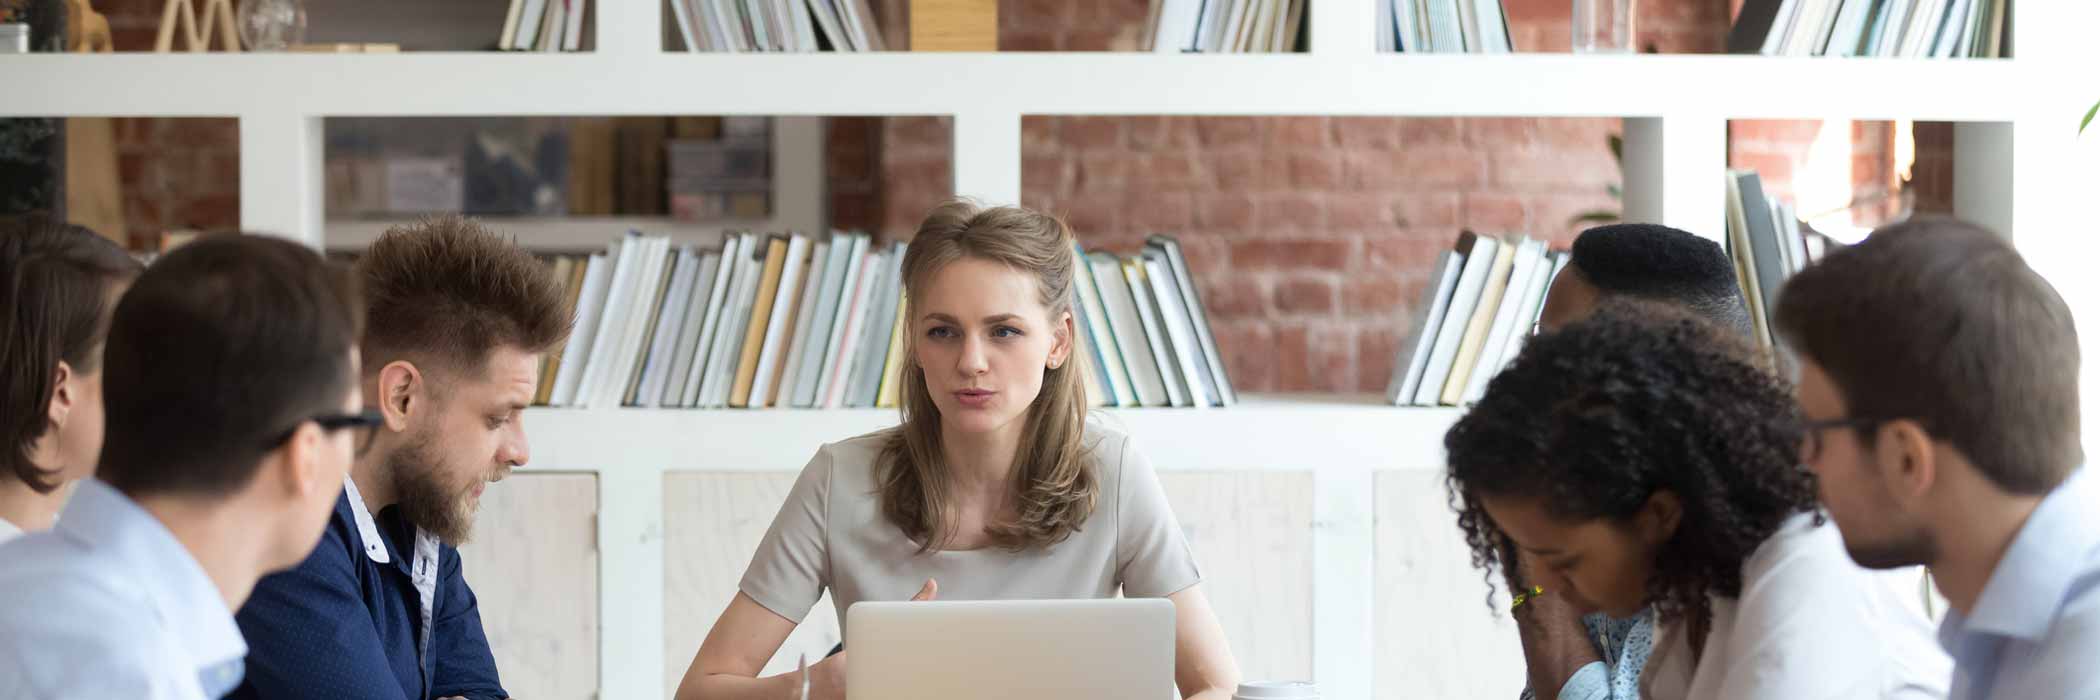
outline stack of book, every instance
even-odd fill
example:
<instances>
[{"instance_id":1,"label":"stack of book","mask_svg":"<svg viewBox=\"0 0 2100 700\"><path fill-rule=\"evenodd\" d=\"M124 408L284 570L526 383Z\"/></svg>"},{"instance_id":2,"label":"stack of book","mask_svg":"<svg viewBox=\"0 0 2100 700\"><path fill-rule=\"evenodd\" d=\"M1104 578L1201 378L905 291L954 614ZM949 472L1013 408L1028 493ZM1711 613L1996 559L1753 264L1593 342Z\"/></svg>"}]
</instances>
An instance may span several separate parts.
<instances>
[{"instance_id":1,"label":"stack of book","mask_svg":"<svg viewBox=\"0 0 2100 700\"><path fill-rule=\"evenodd\" d=\"M1509 53L1513 50L1509 32L1509 22L1501 0L1374 0L1377 4L1377 41L1379 51L1417 53Z\"/></svg>"},{"instance_id":2,"label":"stack of book","mask_svg":"<svg viewBox=\"0 0 2100 700\"><path fill-rule=\"evenodd\" d=\"M1743 295L1751 313L1758 345L1769 353L1776 346L1772 320L1779 290L1786 279L1820 257L1823 252L1823 240L1820 236L1806 235L1792 207L1768 196L1756 171L1732 170L1727 173L1727 236L1723 245L1735 263Z\"/></svg>"},{"instance_id":3,"label":"stack of book","mask_svg":"<svg viewBox=\"0 0 2100 700\"><path fill-rule=\"evenodd\" d=\"M570 52L583 51L587 24L591 21L590 0L511 0L498 45L500 49L510 51Z\"/></svg>"},{"instance_id":4,"label":"stack of book","mask_svg":"<svg viewBox=\"0 0 2100 700\"><path fill-rule=\"evenodd\" d=\"M1220 356L1207 314L1177 239L1154 234L1141 254L1121 257L1106 252L1075 250L1079 264L1075 266L1074 321L1080 330L1090 404L1097 406L1138 407L1222 407L1236 404L1237 397Z\"/></svg>"},{"instance_id":5,"label":"stack of book","mask_svg":"<svg viewBox=\"0 0 2100 700\"><path fill-rule=\"evenodd\" d=\"M1729 52L1778 56L1843 56L1926 58L1999 58L2011 55L2011 0L1746 0L1728 39Z\"/></svg>"},{"instance_id":6,"label":"stack of book","mask_svg":"<svg viewBox=\"0 0 2100 700\"><path fill-rule=\"evenodd\" d=\"M1420 307L1424 311L1401 346L1388 388L1388 400L1395 405L1450 406L1474 403L1483 396L1490 378L1512 360L1535 328L1549 283L1568 262L1569 253L1549 250L1545 242L1527 237L1498 238L1463 232L1452 250L1442 251Z\"/></svg>"},{"instance_id":7,"label":"stack of book","mask_svg":"<svg viewBox=\"0 0 2100 700\"><path fill-rule=\"evenodd\" d=\"M673 10L677 30L687 52L814 52L824 50L851 52L886 50L881 33L867 0L668 0Z\"/></svg>"},{"instance_id":8,"label":"stack of book","mask_svg":"<svg viewBox=\"0 0 2100 700\"><path fill-rule=\"evenodd\" d=\"M672 408L854 408L896 407L904 328L901 268L905 245L877 245L864 233L835 233L821 241L804 235L730 234L719 251L672 245L667 237L629 233L601 254L551 257L552 272L564 285L577 321L568 341L543 359L537 405L582 407L625 406ZM1102 252L1081 256L1075 314L1091 403L1097 406L1223 406L1235 399L1179 247L1171 238L1155 237L1142 255L1122 259Z\"/></svg>"},{"instance_id":9,"label":"stack of book","mask_svg":"<svg viewBox=\"0 0 2100 700\"><path fill-rule=\"evenodd\" d=\"M1144 50L1169 53L1242 53L1295 51L1302 45L1301 34L1305 24L1306 0L1152 0Z\"/></svg>"}]
</instances>

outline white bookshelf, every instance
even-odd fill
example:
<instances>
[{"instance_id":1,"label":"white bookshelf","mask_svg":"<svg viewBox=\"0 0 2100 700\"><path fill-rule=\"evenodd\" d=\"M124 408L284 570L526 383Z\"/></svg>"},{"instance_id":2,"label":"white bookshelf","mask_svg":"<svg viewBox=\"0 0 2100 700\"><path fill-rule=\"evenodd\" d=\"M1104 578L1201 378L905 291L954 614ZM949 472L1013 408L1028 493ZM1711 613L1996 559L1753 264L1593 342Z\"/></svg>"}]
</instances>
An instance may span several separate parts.
<instances>
[{"instance_id":1,"label":"white bookshelf","mask_svg":"<svg viewBox=\"0 0 2100 700\"><path fill-rule=\"evenodd\" d=\"M338 116L614 115L942 115L954 118L955 191L1004 203L1021 195L1021 120L1024 115L1307 115L1625 117L1628 217L1719 234L1730 118L1956 120L1956 212L2005 231L2072 304L2092 342L2100 289L2089 278L2092 221L2100 219L2090 173L2100 161L2100 136L2075 137L2076 120L2100 93L2089 89L2100 54L2086 38L2100 25L2100 2L2025 2L2015 17L2018 58L2005 60L1785 59L1735 56L1397 55L1373 52L1370 0L1320 0L1309 53L1261 55L1048 54L907 54L727 55L664 52L658 2L598 0L597 51L580 54L411 53L396 55L0 55L0 114L23 116L232 116L240 119L242 227L284 233L318 245L355 245L377 229L323 221L321 119ZM1231 410L1111 410L1165 472L1233 471L1310 475L1311 596L1308 605L1311 674L1330 698L1453 697L1463 678L1517 672L1516 647L1468 650L1449 663L1381 658L1393 636L1482 631L1479 578L1435 529L1451 523L1434 494L1443 436L1457 411L1384 407L1369 399L1256 396ZM664 479L668 471L792 473L820 444L893 424L894 411L733 411L533 409L526 418L535 456L525 475L578 471L596 476L598 513L597 698L662 697L664 676L688 662L665 653L665 627L712 620L665 620ZM513 225L522 242L555 245L580 227L599 245L634 220ZM1450 583L1404 589L1424 596L1403 614L1379 607L1381 584L1430 579ZM1387 557L1387 531L1422 537L1439 554ZM1420 490L1405 498L1381 492L1389 476ZM704 241L722 226L667 231ZM1411 503L1397 521L1379 507ZM753 504L754 517L769 517L773 504Z\"/></svg>"}]
</instances>

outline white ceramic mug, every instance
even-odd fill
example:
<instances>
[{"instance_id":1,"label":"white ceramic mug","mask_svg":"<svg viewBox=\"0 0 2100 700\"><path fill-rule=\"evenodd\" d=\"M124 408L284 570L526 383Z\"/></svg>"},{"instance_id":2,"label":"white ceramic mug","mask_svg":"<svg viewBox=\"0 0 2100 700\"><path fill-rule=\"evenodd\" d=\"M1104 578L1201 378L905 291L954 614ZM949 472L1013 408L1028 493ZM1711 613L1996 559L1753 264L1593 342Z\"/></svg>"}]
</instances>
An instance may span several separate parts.
<instances>
[{"instance_id":1,"label":"white ceramic mug","mask_svg":"<svg viewBox=\"0 0 2100 700\"><path fill-rule=\"evenodd\" d=\"M1250 681L1239 685L1237 692L1233 696L1234 700L1319 700L1320 695L1316 685L1309 681Z\"/></svg>"}]
</instances>

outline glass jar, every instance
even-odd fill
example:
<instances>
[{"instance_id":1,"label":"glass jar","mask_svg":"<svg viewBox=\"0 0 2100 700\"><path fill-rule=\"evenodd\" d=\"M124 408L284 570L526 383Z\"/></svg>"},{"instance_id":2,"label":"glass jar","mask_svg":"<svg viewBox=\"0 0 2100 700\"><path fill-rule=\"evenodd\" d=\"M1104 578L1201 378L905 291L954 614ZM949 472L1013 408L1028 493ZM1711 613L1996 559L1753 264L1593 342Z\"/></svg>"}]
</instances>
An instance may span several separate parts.
<instances>
[{"instance_id":1,"label":"glass jar","mask_svg":"<svg viewBox=\"0 0 2100 700\"><path fill-rule=\"evenodd\" d=\"M1635 0L1572 0L1573 8L1571 25L1572 37L1571 50L1576 53L1633 53Z\"/></svg>"},{"instance_id":2,"label":"glass jar","mask_svg":"<svg viewBox=\"0 0 2100 700\"><path fill-rule=\"evenodd\" d=\"M236 18L240 38L247 51L281 51L304 41L306 25L305 0L243 0Z\"/></svg>"}]
</instances>

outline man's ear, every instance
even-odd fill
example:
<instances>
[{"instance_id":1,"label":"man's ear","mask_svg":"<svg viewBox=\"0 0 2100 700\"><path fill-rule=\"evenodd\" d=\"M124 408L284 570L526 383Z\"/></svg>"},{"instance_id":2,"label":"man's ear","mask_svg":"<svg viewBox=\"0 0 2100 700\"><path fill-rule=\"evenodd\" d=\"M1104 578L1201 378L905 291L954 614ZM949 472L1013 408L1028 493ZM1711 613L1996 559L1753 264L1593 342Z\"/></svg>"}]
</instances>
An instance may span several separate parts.
<instances>
[{"instance_id":1,"label":"man's ear","mask_svg":"<svg viewBox=\"0 0 2100 700\"><path fill-rule=\"evenodd\" d=\"M274 478L282 495L303 498L327 486L322 467L328 445L326 432L316 423L308 421L296 428L291 437L277 448L264 456L261 469Z\"/></svg>"},{"instance_id":2,"label":"man's ear","mask_svg":"<svg viewBox=\"0 0 2100 700\"><path fill-rule=\"evenodd\" d=\"M422 409L427 399L425 392L428 385L425 377L414 364L405 360L397 360L386 365L379 370L375 388L377 405L384 416L386 428L394 432L403 432L407 430L414 412Z\"/></svg>"},{"instance_id":3,"label":"man's ear","mask_svg":"<svg viewBox=\"0 0 2100 700\"><path fill-rule=\"evenodd\" d=\"M1921 424L1913 420L1900 419L1885 422L1876 431L1873 455L1879 475L1889 493L1904 502L1914 502L1928 493L1936 482L1938 463L1933 437Z\"/></svg>"},{"instance_id":4,"label":"man's ear","mask_svg":"<svg viewBox=\"0 0 2100 700\"><path fill-rule=\"evenodd\" d=\"M75 395L70 383L75 374L74 370L67 361L59 360L53 374L53 392L47 407L47 423L54 428L63 427L67 421L71 411L81 397Z\"/></svg>"}]
</instances>

